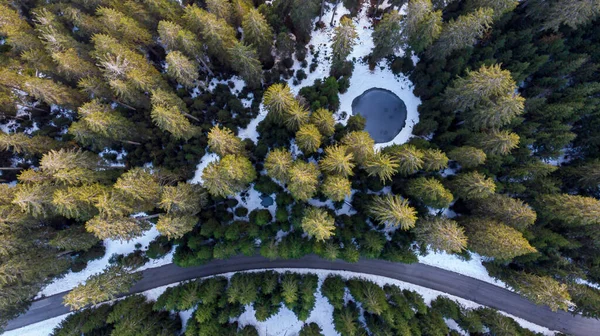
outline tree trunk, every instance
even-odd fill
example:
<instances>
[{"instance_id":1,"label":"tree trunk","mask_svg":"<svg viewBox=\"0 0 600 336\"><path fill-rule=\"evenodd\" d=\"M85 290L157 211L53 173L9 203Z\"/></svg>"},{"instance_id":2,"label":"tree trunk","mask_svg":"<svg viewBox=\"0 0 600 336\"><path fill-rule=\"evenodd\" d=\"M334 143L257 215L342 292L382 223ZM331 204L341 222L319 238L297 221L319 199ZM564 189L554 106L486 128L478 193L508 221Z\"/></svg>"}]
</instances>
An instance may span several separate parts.
<instances>
[{"instance_id":1,"label":"tree trunk","mask_svg":"<svg viewBox=\"0 0 600 336\"><path fill-rule=\"evenodd\" d=\"M208 65L202 57L197 57L198 60L202 65L205 71L206 70L208 72L210 76L214 76L214 73L213 73Z\"/></svg>"},{"instance_id":2,"label":"tree trunk","mask_svg":"<svg viewBox=\"0 0 600 336\"><path fill-rule=\"evenodd\" d=\"M334 20L340 0L337 0L334 6L334 7L331 20L330 22L330 26L333 26L334 24Z\"/></svg>"},{"instance_id":3,"label":"tree trunk","mask_svg":"<svg viewBox=\"0 0 600 336\"><path fill-rule=\"evenodd\" d=\"M140 143L128 140L121 140L120 142L133 145L139 146L142 144Z\"/></svg>"},{"instance_id":4,"label":"tree trunk","mask_svg":"<svg viewBox=\"0 0 600 336\"><path fill-rule=\"evenodd\" d=\"M320 11L319 22L322 22L322 17L324 13L324 10L325 0L321 0L321 7Z\"/></svg>"},{"instance_id":5,"label":"tree trunk","mask_svg":"<svg viewBox=\"0 0 600 336\"><path fill-rule=\"evenodd\" d=\"M21 170L25 168L20 167L0 167L0 171L3 170Z\"/></svg>"},{"instance_id":6,"label":"tree trunk","mask_svg":"<svg viewBox=\"0 0 600 336\"><path fill-rule=\"evenodd\" d=\"M189 118L190 118L196 121L200 122L201 121L197 118L187 113L182 113Z\"/></svg>"},{"instance_id":7,"label":"tree trunk","mask_svg":"<svg viewBox=\"0 0 600 336\"><path fill-rule=\"evenodd\" d=\"M136 219L142 220L146 220L156 218L160 216L162 214L152 214L154 215L150 215L142 217L136 217Z\"/></svg>"}]
</instances>

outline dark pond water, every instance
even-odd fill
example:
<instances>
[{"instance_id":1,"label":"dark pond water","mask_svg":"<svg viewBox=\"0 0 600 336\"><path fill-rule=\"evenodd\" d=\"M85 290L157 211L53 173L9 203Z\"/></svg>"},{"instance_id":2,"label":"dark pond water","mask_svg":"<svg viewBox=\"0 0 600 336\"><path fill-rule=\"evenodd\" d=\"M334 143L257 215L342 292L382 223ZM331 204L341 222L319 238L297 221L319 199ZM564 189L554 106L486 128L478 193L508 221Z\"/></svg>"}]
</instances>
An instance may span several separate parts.
<instances>
[{"instance_id":1,"label":"dark pond water","mask_svg":"<svg viewBox=\"0 0 600 336\"><path fill-rule=\"evenodd\" d=\"M274 199L272 197L268 196L262 196L261 199L262 199L261 204L265 208L270 206L274 203Z\"/></svg>"},{"instance_id":2,"label":"dark pond water","mask_svg":"<svg viewBox=\"0 0 600 336\"><path fill-rule=\"evenodd\" d=\"M366 118L366 130L377 143L384 143L393 140L406 124L407 112L405 104L402 100L391 91L379 88L372 88L355 98L352 103L352 111L353 115L361 115Z\"/></svg>"}]
</instances>

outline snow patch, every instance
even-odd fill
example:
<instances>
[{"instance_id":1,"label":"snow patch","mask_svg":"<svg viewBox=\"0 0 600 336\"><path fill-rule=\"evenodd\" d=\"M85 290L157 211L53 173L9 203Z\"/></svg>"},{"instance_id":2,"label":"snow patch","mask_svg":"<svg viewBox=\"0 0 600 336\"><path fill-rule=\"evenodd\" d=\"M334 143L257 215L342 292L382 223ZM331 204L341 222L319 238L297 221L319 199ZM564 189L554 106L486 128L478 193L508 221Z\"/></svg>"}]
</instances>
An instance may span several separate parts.
<instances>
[{"instance_id":1,"label":"snow patch","mask_svg":"<svg viewBox=\"0 0 600 336\"><path fill-rule=\"evenodd\" d=\"M202 177L203 171L210 163L218 160L219 158L220 157L216 154L207 152L201 159L199 164L197 166L194 177L193 178L189 183L203 184L203 181Z\"/></svg>"}]
</instances>

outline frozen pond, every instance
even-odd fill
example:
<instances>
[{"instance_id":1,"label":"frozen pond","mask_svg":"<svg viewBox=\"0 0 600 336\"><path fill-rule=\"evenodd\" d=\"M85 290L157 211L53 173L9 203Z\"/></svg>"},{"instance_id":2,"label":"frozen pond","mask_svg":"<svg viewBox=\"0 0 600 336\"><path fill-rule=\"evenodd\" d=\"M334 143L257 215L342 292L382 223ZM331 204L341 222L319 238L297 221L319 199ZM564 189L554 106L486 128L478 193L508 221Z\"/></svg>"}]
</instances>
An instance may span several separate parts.
<instances>
[{"instance_id":1,"label":"frozen pond","mask_svg":"<svg viewBox=\"0 0 600 336\"><path fill-rule=\"evenodd\" d=\"M352 103L352 111L353 115L359 114L366 118L366 130L377 143L384 143L393 140L400 132L406 123L407 111L405 103L395 94L391 91L379 88L372 88L355 98Z\"/></svg>"}]
</instances>

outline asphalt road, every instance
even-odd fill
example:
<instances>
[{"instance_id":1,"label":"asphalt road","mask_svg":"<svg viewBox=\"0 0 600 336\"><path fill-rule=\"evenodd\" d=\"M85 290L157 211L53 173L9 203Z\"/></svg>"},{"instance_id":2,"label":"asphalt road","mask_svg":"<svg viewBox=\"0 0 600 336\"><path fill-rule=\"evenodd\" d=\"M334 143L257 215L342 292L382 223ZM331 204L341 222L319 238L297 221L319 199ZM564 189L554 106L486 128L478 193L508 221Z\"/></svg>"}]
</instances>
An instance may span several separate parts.
<instances>
[{"instance_id":1,"label":"asphalt road","mask_svg":"<svg viewBox=\"0 0 600 336\"><path fill-rule=\"evenodd\" d=\"M586 336L600 335L600 320L586 318L565 312L552 312L548 307L536 305L515 293L494 285L450 271L422 264L405 264L369 259L361 260L357 263L348 263L341 261L327 261L315 256L309 256L295 260L278 260L272 261L259 256L249 257L240 256L229 259L214 261L202 266L187 268L181 268L171 264L143 271L144 278L134 285L129 293L138 293L157 287L186 280L230 272L269 268L299 268L348 271L383 276L418 285L443 292L503 311L542 326L568 334ZM9 322L6 330L11 330L68 313L68 309L62 303L64 292L35 301L26 313Z\"/></svg>"}]
</instances>

